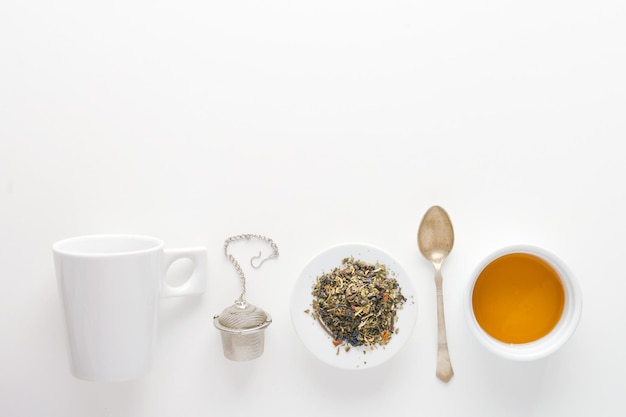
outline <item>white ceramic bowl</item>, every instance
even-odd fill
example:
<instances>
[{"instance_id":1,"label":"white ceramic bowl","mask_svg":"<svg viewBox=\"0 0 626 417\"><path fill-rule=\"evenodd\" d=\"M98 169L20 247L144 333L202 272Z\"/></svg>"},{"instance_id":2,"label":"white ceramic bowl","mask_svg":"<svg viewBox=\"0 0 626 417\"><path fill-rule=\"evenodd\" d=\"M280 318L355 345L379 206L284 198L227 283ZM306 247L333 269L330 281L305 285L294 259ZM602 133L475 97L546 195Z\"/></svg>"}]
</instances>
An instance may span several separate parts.
<instances>
[{"instance_id":1,"label":"white ceramic bowl","mask_svg":"<svg viewBox=\"0 0 626 417\"><path fill-rule=\"evenodd\" d=\"M480 262L470 279L465 302L465 308L470 328L480 343L490 351L500 356L511 360L528 361L545 357L554 352L564 345L576 330L582 311L582 296L578 281L562 260L547 250L535 246L525 245L514 245L503 248L492 253ZM483 330L475 317L472 302L472 298L475 282L485 267L497 258L512 253L525 253L537 256L547 262L557 273L562 282L565 293L565 301L563 311L559 321L552 331L545 336L535 341L529 343L515 344L505 343L496 339Z\"/></svg>"},{"instance_id":2,"label":"white ceramic bowl","mask_svg":"<svg viewBox=\"0 0 626 417\"><path fill-rule=\"evenodd\" d=\"M328 248L311 259L301 272L293 290L291 302L291 315L293 324L297 334L301 341L312 354L323 362L340 369L351 370L359 370L370 369L386 362L399 352L410 338L416 322L417 314L417 295L409 275L392 255L379 248L363 243L345 243ZM330 271L341 264L342 259L352 256L356 259L368 262L385 264L390 272L400 285L403 294L407 299L402 309L397 311L397 326L398 332L387 345L372 350L362 347L352 347L348 353L343 349L339 352L337 347L333 346L332 340L308 311L313 300L312 289L317 277Z\"/></svg>"}]
</instances>

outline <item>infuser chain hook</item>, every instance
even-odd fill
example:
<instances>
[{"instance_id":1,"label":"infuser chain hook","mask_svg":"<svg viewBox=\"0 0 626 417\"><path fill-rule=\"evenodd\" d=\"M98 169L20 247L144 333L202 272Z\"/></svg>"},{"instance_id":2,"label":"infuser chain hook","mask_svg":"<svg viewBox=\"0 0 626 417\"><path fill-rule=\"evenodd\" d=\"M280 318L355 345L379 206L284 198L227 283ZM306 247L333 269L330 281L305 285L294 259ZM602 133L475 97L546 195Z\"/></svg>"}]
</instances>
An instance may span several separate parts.
<instances>
[{"instance_id":1,"label":"infuser chain hook","mask_svg":"<svg viewBox=\"0 0 626 417\"><path fill-rule=\"evenodd\" d=\"M268 260L272 259L275 256L270 255L263 259L257 264L255 264L255 261L261 258L262 253L260 250L258 255L251 258L250 261L251 266L256 269L259 269L262 265L264 263Z\"/></svg>"}]
</instances>

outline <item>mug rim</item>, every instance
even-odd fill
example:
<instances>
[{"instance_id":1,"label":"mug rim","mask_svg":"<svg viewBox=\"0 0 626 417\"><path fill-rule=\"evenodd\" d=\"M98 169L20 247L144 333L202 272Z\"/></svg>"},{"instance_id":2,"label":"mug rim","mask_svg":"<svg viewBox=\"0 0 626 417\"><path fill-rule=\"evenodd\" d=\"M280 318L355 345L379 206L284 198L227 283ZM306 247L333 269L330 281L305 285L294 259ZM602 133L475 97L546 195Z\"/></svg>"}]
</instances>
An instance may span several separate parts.
<instances>
[{"instance_id":1,"label":"mug rim","mask_svg":"<svg viewBox=\"0 0 626 417\"><path fill-rule=\"evenodd\" d=\"M164 242L160 239L149 235L133 234L92 234L88 235L82 235L66 238L55 242L52 247L53 251L57 254L65 256L82 257L111 257L129 255L134 255L152 252L163 248ZM127 243L138 243L141 245L131 249L109 250L94 250L78 249L78 245L97 242L98 243L115 241Z\"/></svg>"},{"instance_id":2,"label":"mug rim","mask_svg":"<svg viewBox=\"0 0 626 417\"><path fill-rule=\"evenodd\" d=\"M481 260L471 275L465 300L466 312L470 327L477 340L490 351L502 357L513 360L525 361L538 359L549 355L557 350L567 342L577 328L582 312L582 295L577 278L562 260L553 253L541 247L523 244L516 244L503 247L492 252ZM472 298L475 284L482 271L491 263L502 256L513 253L523 253L536 256L548 263L556 272L563 286L565 293L565 304L560 318L556 326L545 336L532 342L516 344L502 342L490 335L480 326L474 314Z\"/></svg>"}]
</instances>

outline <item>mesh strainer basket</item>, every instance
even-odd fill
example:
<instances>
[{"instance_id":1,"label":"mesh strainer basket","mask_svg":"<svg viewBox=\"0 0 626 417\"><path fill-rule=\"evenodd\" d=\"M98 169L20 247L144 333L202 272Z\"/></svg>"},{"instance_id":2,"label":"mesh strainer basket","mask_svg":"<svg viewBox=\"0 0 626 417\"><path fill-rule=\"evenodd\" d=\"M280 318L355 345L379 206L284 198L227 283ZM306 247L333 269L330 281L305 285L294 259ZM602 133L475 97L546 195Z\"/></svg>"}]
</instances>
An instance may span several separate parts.
<instances>
[{"instance_id":1,"label":"mesh strainer basket","mask_svg":"<svg viewBox=\"0 0 626 417\"><path fill-rule=\"evenodd\" d=\"M264 348L264 332L266 327L268 327L272 320L269 314L254 305L243 302L236 302L235 304L223 310L221 314L214 317L214 325L221 333L223 351L226 358L236 361L245 361L254 359L262 355Z\"/></svg>"}]
</instances>

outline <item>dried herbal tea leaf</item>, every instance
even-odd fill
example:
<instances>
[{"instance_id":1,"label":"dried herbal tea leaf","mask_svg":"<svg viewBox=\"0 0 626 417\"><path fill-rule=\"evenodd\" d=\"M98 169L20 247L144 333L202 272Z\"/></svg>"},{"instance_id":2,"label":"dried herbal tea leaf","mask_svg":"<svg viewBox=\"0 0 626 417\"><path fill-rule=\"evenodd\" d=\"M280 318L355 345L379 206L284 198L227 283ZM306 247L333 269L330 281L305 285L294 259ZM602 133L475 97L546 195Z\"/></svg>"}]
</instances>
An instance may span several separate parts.
<instances>
[{"instance_id":1,"label":"dried herbal tea leaf","mask_svg":"<svg viewBox=\"0 0 626 417\"><path fill-rule=\"evenodd\" d=\"M350 257L342 260L341 265L329 272L317 277L312 291L313 299L312 305L313 309L312 315L333 339L333 345L347 344L353 346L373 347L379 345L386 345L397 331L395 324L397 317L397 311L401 309L406 300L396 279L392 277L384 264L363 262Z\"/></svg>"}]
</instances>

